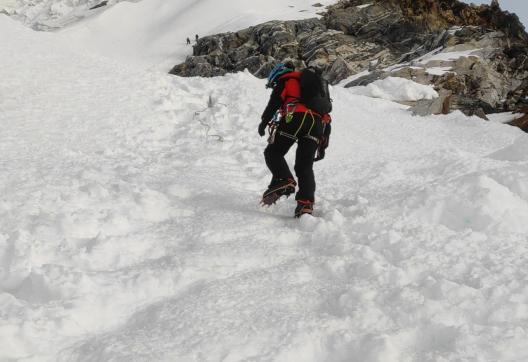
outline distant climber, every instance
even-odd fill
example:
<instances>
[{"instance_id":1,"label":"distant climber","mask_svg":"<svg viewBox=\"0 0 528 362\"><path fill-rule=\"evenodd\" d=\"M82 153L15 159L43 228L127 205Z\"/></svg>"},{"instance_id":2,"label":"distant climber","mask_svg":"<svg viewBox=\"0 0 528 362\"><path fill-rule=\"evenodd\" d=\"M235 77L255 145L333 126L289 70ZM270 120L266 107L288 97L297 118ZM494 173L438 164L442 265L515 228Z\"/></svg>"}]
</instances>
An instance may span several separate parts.
<instances>
[{"instance_id":1,"label":"distant climber","mask_svg":"<svg viewBox=\"0 0 528 362\"><path fill-rule=\"evenodd\" d=\"M190 45L191 43L190 39L188 38L190 37L187 37L186 42L187 45Z\"/></svg>"},{"instance_id":2,"label":"distant climber","mask_svg":"<svg viewBox=\"0 0 528 362\"><path fill-rule=\"evenodd\" d=\"M195 41L198 42L199 38L198 34L196 34L195 37Z\"/></svg>"},{"instance_id":3,"label":"distant climber","mask_svg":"<svg viewBox=\"0 0 528 362\"><path fill-rule=\"evenodd\" d=\"M261 137L265 135L266 127L270 127L269 143L264 152L266 163L273 176L267 190L263 194L261 204L266 205L273 205L281 196L288 196L295 192L297 184L284 157L294 143L298 143L294 167L299 185L299 189L296 195L297 206L295 210L295 217L299 217L305 214L312 214L316 184L313 169L313 162L324 158L331 130L330 122L331 102L328 92L328 85L314 68L308 68L302 71L296 71L292 61L286 61L275 66L268 76L267 88L273 88L268 104L263 113L258 128L258 132Z\"/></svg>"}]
</instances>

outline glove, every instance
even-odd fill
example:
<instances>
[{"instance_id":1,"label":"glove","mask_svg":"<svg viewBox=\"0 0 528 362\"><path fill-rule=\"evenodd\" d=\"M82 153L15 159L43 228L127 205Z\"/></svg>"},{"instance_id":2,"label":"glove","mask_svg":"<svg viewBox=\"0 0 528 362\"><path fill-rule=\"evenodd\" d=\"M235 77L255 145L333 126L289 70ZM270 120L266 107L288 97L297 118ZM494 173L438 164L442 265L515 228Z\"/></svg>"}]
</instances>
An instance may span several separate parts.
<instances>
[{"instance_id":1,"label":"glove","mask_svg":"<svg viewBox=\"0 0 528 362\"><path fill-rule=\"evenodd\" d=\"M265 135L266 127L267 129L268 123L263 121L259 124L258 129L258 133L262 138Z\"/></svg>"},{"instance_id":2,"label":"glove","mask_svg":"<svg viewBox=\"0 0 528 362\"><path fill-rule=\"evenodd\" d=\"M318 149L317 152L315 159L314 157L314 162L317 162L324 159L325 155L325 150L323 149Z\"/></svg>"},{"instance_id":3,"label":"glove","mask_svg":"<svg viewBox=\"0 0 528 362\"><path fill-rule=\"evenodd\" d=\"M316 155L314 162L320 161L320 160L324 159L325 155L326 148L328 147L329 143L329 137L328 137L324 135L320 137Z\"/></svg>"}]
</instances>

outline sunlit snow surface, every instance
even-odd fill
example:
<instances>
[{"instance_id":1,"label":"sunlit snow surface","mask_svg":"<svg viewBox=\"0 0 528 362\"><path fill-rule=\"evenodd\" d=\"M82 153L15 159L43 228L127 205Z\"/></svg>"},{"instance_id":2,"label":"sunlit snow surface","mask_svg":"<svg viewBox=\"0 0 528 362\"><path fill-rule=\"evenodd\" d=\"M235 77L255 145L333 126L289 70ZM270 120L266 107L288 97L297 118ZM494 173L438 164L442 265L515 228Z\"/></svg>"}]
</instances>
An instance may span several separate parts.
<instances>
[{"instance_id":1,"label":"sunlit snow surface","mask_svg":"<svg viewBox=\"0 0 528 362\"><path fill-rule=\"evenodd\" d=\"M446 116L412 117L405 107L392 102L355 95L340 87L334 87L334 128L326 159L314 166L318 183L315 217L292 218L294 200L281 200L274 208L259 208L259 196L270 180L261 153L267 142L257 136L256 127L269 94L262 81L244 73L211 79L185 79L140 69L84 51L57 34L34 33L0 14L0 360L43 361L517 361L528 360L528 173L527 136L515 128L454 113Z\"/></svg>"}]
</instances>

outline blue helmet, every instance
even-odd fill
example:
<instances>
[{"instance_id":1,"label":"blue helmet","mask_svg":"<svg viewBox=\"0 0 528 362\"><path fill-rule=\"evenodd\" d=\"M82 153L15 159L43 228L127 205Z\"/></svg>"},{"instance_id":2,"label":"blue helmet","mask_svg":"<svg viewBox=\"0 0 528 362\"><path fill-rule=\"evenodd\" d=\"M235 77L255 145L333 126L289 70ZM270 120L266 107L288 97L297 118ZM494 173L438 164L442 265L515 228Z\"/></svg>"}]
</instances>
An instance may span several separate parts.
<instances>
[{"instance_id":1,"label":"blue helmet","mask_svg":"<svg viewBox=\"0 0 528 362\"><path fill-rule=\"evenodd\" d=\"M290 72L292 72L294 69L293 63L289 62L285 62L287 63L280 63L275 66L269 74L267 79L268 81L266 85L267 88L273 88L276 84L278 77L279 77L284 74Z\"/></svg>"}]
</instances>

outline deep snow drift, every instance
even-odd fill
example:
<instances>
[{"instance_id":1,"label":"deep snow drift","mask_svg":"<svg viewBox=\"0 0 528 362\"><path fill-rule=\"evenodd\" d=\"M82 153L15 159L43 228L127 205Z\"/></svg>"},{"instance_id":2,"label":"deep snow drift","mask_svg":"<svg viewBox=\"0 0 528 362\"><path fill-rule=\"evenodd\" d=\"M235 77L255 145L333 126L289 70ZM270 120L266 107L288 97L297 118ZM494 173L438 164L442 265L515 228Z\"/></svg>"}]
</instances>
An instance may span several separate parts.
<instances>
[{"instance_id":1,"label":"deep snow drift","mask_svg":"<svg viewBox=\"0 0 528 362\"><path fill-rule=\"evenodd\" d=\"M528 359L528 185L528 137L516 128L455 114L424 118L412 117L403 105L359 95L340 87L334 87L334 131L326 159L315 166L318 185L315 217L292 218L293 200L283 200L270 210L258 207L259 196L270 179L261 155L266 141L258 137L255 129L268 96L264 82L244 73L211 79L184 79L147 71L73 48L67 38L55 34L35 33L0 15L0 246L0 360L47 361L465 361L520 361Z\"/></svg>"}]
</instances>

